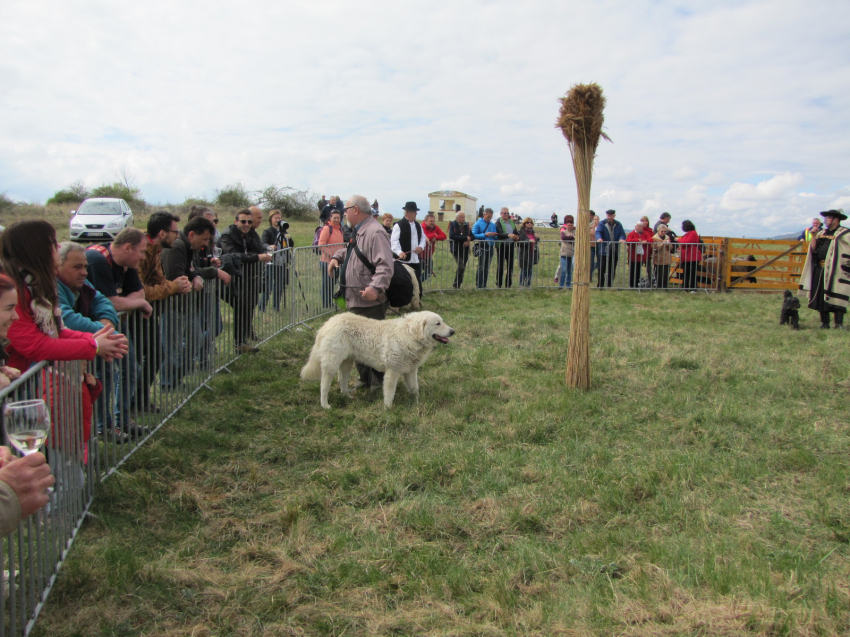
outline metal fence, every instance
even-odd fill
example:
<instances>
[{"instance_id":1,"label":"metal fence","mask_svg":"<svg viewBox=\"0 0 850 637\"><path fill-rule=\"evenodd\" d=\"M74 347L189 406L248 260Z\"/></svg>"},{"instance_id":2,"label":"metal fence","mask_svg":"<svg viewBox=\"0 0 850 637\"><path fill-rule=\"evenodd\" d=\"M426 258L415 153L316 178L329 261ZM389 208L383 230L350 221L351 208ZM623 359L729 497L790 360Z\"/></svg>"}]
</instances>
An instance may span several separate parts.
<instances>
[{"instance_id":1,"label":"metal fence","mask_svg":"<svg viewBox=\"0 0 850 637\"><path fill-rule=\"evenodd\" d=\"M429 292L457 289L570 288L573 280L575 256L561 256L562 242L555 240L543 240L534 248L529 243L495 242L488 245L483 242L476 242L465 250L451 246L449 241L437 242L433 253L422 260L423 292ZM681 244L645 245L632 243L600 242L591 246L591 287L613 289L715 291L719 290L721 275L721 246L714 244Z\"/></svg>"},{"instance_id":2,"label":"metal fence","mask_svg":"<svg viewBox=\"0 0 850 637\"><path fill-rule=\"evenodd\" d=\"M57 481L48 506L22 522L17 531L2 541L0 595L0 636L29 634L95 494L94 483L109 476L216 374L278 333L335 310L332 294L338 281L327 274L327 260L341 245L287 249L274 254L272 263L247 264L228 286L217 279L205 282L205 289L152 303L153 313L147 318L138 311L121 315L118 330L128 336L130 351L124 359L112 362L58 361L38 363L0 393L0 415L6 402L42 398L50 405L53 426L44 450ZM479 250L451 251L448 241L438 243L422 263L423 291L570 287L573 259L560 257L560 241L541 241L536 250L524 245L494 244ZM616 289L717 290L719 245L705 245L700 261L689 261L691 255L679 247L647 263L631 244L597 244L592 286ZM92 403L83 373L93 372L103 393Z\"/></svg>"}]
</instances>

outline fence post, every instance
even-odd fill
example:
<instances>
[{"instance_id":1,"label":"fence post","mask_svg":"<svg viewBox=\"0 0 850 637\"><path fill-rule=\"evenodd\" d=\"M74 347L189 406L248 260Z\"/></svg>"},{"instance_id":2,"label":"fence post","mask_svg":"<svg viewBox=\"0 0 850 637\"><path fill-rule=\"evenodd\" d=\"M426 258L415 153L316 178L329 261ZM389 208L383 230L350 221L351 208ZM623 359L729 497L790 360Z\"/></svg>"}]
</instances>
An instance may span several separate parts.
<instances>
[{"instance_id":1,"label":"fence post","mask_svg":"<svg viewBox=\"0 0 850 637\"><path fill-rule=\"evenodd\" d=\"M731 239L725 236L722 243L720 258L719 271L721 276L720 285L720 292L728 292L727 283L731 279L730 275L731 261L729 256Z\"/></svg>"}]
</instances>

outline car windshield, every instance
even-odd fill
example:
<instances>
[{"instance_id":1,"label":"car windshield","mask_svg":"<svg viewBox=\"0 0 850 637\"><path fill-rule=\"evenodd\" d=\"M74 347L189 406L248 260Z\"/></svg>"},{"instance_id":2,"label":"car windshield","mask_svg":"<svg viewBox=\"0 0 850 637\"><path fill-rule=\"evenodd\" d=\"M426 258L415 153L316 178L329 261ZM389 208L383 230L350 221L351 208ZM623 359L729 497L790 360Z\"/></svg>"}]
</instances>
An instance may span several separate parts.
<instances>
[{"instance_id":1,"label":"car windshield","mask_svg":"<svg viewBox=\"0 0 850 637\"><path fill-rule=\"evenodd\" d=\"M122 210L120 204L117 202L107 202L87 201L81 205L77 212L78 215L122 215Z\"/></svg>"}]
</instances>

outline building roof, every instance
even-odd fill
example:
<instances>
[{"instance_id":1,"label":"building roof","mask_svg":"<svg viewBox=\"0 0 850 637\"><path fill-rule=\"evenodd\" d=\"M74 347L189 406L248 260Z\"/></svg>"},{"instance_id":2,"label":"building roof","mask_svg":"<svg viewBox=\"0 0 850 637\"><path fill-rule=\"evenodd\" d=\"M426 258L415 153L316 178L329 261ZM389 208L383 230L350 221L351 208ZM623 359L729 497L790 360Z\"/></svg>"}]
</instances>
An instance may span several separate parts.
<instances>
[{"instance_id":1,"label":"building roof","mask_svg":"<svg viewBox=\"0 0 850 637\"><path fill-rule=\"evenodd\" d=\"M477 198L469 195L465 193L457 191L445 190L440 191L435 191L427 195L430 197L464 197L472 200L477 202Z\"/></svg>"}]
</instances>

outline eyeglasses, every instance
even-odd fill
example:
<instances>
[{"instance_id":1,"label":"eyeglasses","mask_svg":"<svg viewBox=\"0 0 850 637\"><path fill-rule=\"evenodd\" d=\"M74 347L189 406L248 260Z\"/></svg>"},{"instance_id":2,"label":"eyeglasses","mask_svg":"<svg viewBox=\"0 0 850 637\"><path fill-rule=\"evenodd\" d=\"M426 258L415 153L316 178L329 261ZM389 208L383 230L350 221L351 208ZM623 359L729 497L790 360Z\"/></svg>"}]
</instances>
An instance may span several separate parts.
<instances>
[{"instance_id":1,"label":"eyeglasses","mask_svg":"<svg viewBox=\"0 0 850 637\"><path fill-rule=\"evenodd\" d=\"M357 206L352 206L344 208L344 211L347 212L349 210L353 209L357 209Z\"/></svg>"},{"instance_id":2,"label":"eyeglasses","mask_svg":"<svg viewBox=\"0 0 850 637\"><path fill-rule=\"evenodd\" d=\"M252 220L238 220L238 223L241 224L252 224Z\"/></svg>"}]
</instances>

